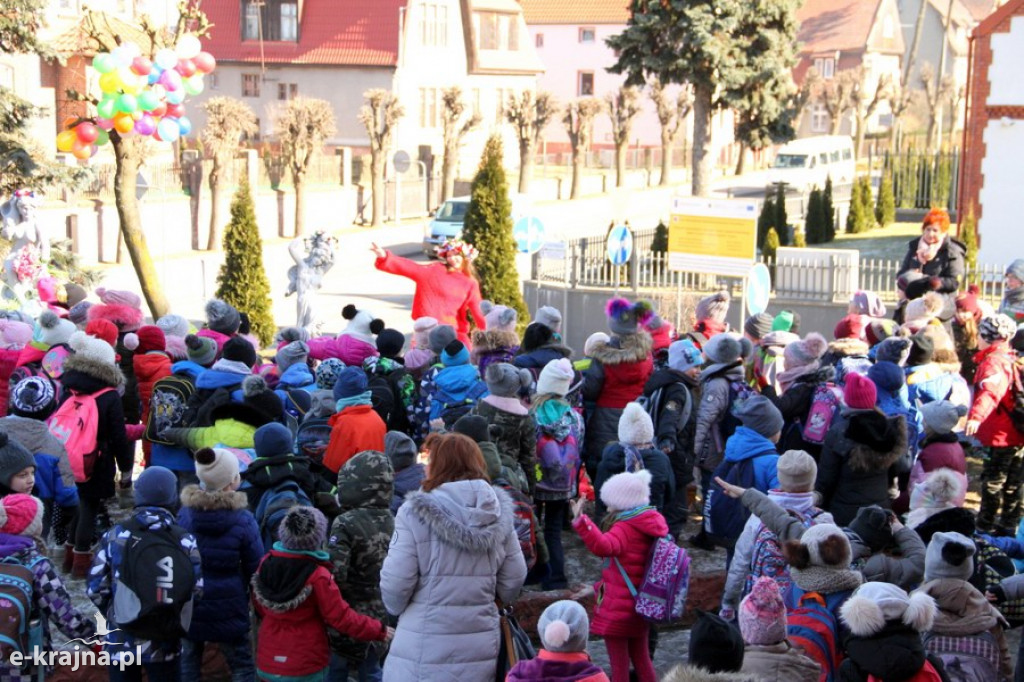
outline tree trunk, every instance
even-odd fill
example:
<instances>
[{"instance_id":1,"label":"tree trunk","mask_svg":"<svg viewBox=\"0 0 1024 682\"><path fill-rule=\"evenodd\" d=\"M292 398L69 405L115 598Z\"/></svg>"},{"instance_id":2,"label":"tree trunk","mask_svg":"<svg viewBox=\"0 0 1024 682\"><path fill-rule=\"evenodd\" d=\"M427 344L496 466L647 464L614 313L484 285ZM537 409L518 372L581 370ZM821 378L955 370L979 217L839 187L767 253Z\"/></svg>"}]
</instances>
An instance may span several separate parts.
<instances>
[{"instance_id":1,"label":"tree trunk","mask_svg":"<svg viewBox=\"0 0 1024 682\"><path fill-rule=\"evenodd\" d=\"M663 125L661 135L661 151L662 155L661 162L661 172L659 184L662 186L666 186L670 184L671 168L671 164L672 140L666 126Z\"/></svg>"},{"instance_id":2,"label":"tree trunk","mask_svg":"<svg viewBox=\"0 0 1024 682\"><path fill-rule=\"evenodd\" d=\"M698 197L709 197L711 192L712 159L711 153L712 89L706 85L701 84L695 86L695 94L693 111L694 119L692 165L693 169L692 184L692 195Z\"/></svg>"},{"instance_id":3,"label":"tree trunk","mask_svg":"<svg viewBox=\"0 0 1024 682\"><path fill-rule=\"evenodd\" d=\"M441 203L453 196L454 192L454 181L455 183L454 171L456 156L456 150L450 146L445 146L442 161L442 188Z\"/></svg>"},{"instance_id":4,"label":"tree trunk","mask_svg":"<svg viewBox=\"0 0 1024 682\"><path fill-rule=\"evenodd\" d=\"M300 237L304 235L305 230L306 200L305 182L304 173L293 175L293 181L295 197L294 237Z\"/></svg>"},{"instance_id":5,"label":"tree trunk","mask_svg":"<svg viewBox=\"0 0 1024 682\"><path fill-rule=\"evenodd\" d=\"M583 151L578 143L572 147L572 174L570 195L570 199L578 199L580 180L582 172Z\"/></svg>"},{"instance_id":6,"label":"tree trunk","mask_svg":"<svg viewBox=\"0 0 1024 682\"><path fill-rule=\"evenodd\" d=\"M383 155L382 151L371 150L371 180L372 202L372 227L379 227L383 225L384 219L384 176Z\"/></svg>"},{"instance_id":7,"label":"tree trunk","mask_svg":"<svg viewBox=\"0 0 1024 682\"><path fill-rule=\"evenodd\" d=\"M844 112L842 111L837 111L836 115L831 119L830 126L830 134L834 136L839 135L841 130Z\"/></svg>"},{"instance_id":8,"label":"tree trunk","mask_svg":"<svg viewBox=\"0 0 1024 682\"><path fill-rule=\"evenodd\" d=\"M141 218L136 194L139 159L130 148L126 148L126 142L113 135L112 142L114 147L116 164L114 188L116 207L120 223L121 231L139 281L141 290L149 308L153 319L159 319L170 311L141 227Z\"/></svg>"},{"instance_id":9,"label":"tree trunk","mask_svg":"<svg viewBox=\"0 0 1024 682\"><path fill-rule=\"evenodd\" d=\"M854 159L860 158L866 131L867 116L856 115L856 122L854 146Z\"/></svg>"},{"instance_id":10,"label":"tree trunk","mask_svg":"<svg viewBox=\"0 0 1024 682\"><path fill-rule=\"evenodd\" d=\"M628 140L626 141L617 141L615 148L616 183L616 187L621 187L625 184L626 166L626 156Z\"/></svg>"},{"instance_id":11,"label":"tree trunk","mask_svg":"<svg viewBox=\"0 0 1024 682\"><path fill-rule=\"evenodd\" d=\"M933 107L929 107L929 111L928 124L926 136L926 151L931 152L936 151L938 141L937 126L941 118L942 101L940 101Z\"/></svg>"},{"instance_id":12,"label":"tree trunk","mask_svg":"<svg viewBox=\"0 0 1024 682\"><path fill-rule=\"evenodd\" d=\"M221 188L221 168L219 162L215 156L209 178L211 209L209 232L207 247L207 251L218 251L221 247L221 237L220 233L222 193Z\"/></svg>"},{"instance_id":13,"label":"tree trunk","mask_svg":"<svg viewBox=\"0 0 1024 682\"><path fill-rule=\"evenodd\" d=\"M534 149L532 140L528 139L519 139L520 166L518 188L519 194L527 194L529 189L530 181L532 176L534 160Z\"/></svg>"},{"instance_id":14,"label":"tree trunk","mask_svg":"<svg viewBox=\"0 0 1024 682\"><path fill-rule=\"evenodd\" d=\"M747 148L746 144L740 143L739 153L737 163L735 168L734 175L738 176L743 174L745 169L745 163Z\"/></svg>"}]
</instances>

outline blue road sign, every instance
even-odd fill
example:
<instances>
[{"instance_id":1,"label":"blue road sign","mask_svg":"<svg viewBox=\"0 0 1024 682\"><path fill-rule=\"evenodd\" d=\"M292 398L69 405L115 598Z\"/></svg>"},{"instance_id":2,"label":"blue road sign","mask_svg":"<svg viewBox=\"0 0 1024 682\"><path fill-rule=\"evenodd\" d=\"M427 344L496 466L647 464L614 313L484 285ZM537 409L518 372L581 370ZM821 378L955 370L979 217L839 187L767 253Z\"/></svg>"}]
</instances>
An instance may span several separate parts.
<instances>
[{"instance_id":1,"label":"blue road sign","mask_svg":"<svg viewBox=\"0 0 1024 682\"><path fill-rule=\"evenodd\" d=\"M612 265L620 266L626 264L629 260L631 256L633 248L633 236L628 226L624 225L618 225L611 230L607 238L606 245L606 252L608 259Z\"/></svg>"},{"instance_id":2,"label":"blue road sign","mask_svg":"<svg viewBox=\"0 0 1024 682\"><path fill-rule=\"evenodd\" d=\"M513 231L513 236L517 244L517 248L520 253L532 254L538 252L543 246L546 240L545 233L545 228L541 220L535 217L522 217L514 224Z\"/></svg>"}]
</instances>

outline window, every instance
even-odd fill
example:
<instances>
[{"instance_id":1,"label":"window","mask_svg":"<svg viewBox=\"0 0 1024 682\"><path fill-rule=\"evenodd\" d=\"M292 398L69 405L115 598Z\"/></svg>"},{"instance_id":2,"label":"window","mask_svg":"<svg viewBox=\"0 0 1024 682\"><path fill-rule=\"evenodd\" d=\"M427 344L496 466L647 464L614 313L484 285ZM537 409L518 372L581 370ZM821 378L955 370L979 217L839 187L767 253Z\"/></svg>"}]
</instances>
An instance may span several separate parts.
<instances>
[{"instance_id":1,"label":"window","mask_svg":"<svg viewBox=\"0 0 1024 682\"><path fill-rule=\"evenodd\" d=\"M535 48L544 48L544 33L539 33L535 35Z\"/></svg>"},{"instance_id":2,"label":"window","mask_svg":"<svg viewBox=\"0 0 1024 682\"><path fill-rule=\"evenodd\" d=\"M595 33L595 29L592 27L580 27L578 34L578 42L583 43L594 43L596 38Z\"/></svg>"},{"instance_id":3,"label":"window","mask_svg":"<svg viewBox=\"0 0 1024 682\"><path fill-rule=\"evenodd\" d=\"M481 12L476 14L479 18L479 48L482 50L494 50L498 49L498 14L491 12Z\"/></svg>"},{"instance_id":4,"label":"window","mask_svg":"<svg viewBox=\"0 0 1024 682\"><path fill-rule=\"evenodd\" d=\"M420 15L420 35L422 45L430 47L447 47L448 6L442 4L424 3L421 8Z\"/></svg>"},{"instance_id":5,"label":"window","mask_svg":"<svg viewBox=\"0 0 1024 682\"><path fill-rule=\"evenodd\" d=\"M840 153L837 149L829 153L829 163L838 163L840 160Z\"/></svg>"},{"instance_id":6,"label":"window","mask_svg":"<svg viewBox=\"0 0 1024 682\"><path fill-rule=\"evenodd\" d=\"M814 105L811 112L811 128L812 132L819 133L827 132L829 128L830 117L824 105L819 102Z\"/></svg>"},{"instance_id":7,"label":"window","mask_svg":"<svg viewBox=\"0 0 1024 682\"><path fill-rule=\"evenodd\" d=\"M511 91L500 88L496 89L496 106L495 117L496 123L500 124L504 119L504 112L505 100L509 92Z\"/></svg>"},{"instance_id":8,"label":"window","mask_svg":"<svg viewBox=\"0 0 1024 682\"><path fill-rule=\"evenodd\" d=\"M594 76L593 72L578 72L578 96L592 96L594 93Z\"/></svg>"},{"instance_id":9,"label":"window","mask_svg":"<svg viewBox=\"0 0 1024 682\"><path fill-rule=\"evenodd\" d=\"M298 85L294 83L278 83L278 100L286 101L294 99L298 96Z\"/></svg>"},{"instance_id":10,"label":"window","mask_svg":"<svg viewBox=\"0 0 1024 682\"><path fill-rule=\"evenodd\" d=\"M834 58L828 57L830 58L819 58L814 60L814 67L824 79L829 80L834 77L835 62Z\"/></svg>"},{"instance_id":11,"label":"window","mask_svg":"<svg viewBox=\"0 0 1024 682\"><path fill-rule=\"evenodd\" d=\"M419 123L421 128L437 128L439 119L438 112L439 100L437 88L420 88L420 102Z\"/></svg>"},{"instance_id":12,"label":"window","mask_svg":"<svg viewBox=\"0 0 1024 682\"><path fill-rule=\"evenodd\" d=\"M517 17L509 15L507 46L509 51L519 51L519 39L518 22Z\"/></svg>"},{"instance_id":13,"label":"window","mask_svg":"<svg viewBox=\"0 0 1024 682\"><path fill-rule=\"evenodd\" d=\"M243 40L258 40L260 37L260 13L259 8L255 3L248 2L245 6L243 33Z\"/></svg>"},{"instance_id":14,"label":"window","mask_svg":"<svg viewBox=\"0 0 1024 682\"><path fill-rule=\"evenodd\" d=\"M842 160L845 161L850 161L852 158L852 151L849 149L843 149L842 152Z\"/></svg>"},{"instance_id":15,"label":"window","mask_svg":"<svg viewBox=\"0 0 1024 682\"><path fill-rule=\"evenodd\" d=\"M298 39L298 5L295 3L282 3L280 7L280 31L279 40L286 41L296 42Z\"/></svg>"},{"instance_id":16,"label":"window","mask_svg":"<svg viewBox=\"0 0 1024 682\"><path fill-rule=\"evenodd\" d=\"M218 90L219 88L218 77L220 75L216 72L212 72L205 75L205 80L207 88L211 90Z\"/></svg>"},{"instance_id":17,"label":"window","mask_svg":"<svg viewBox=\"0 0 1024 682\"><path fill-rule=\"evenodd\" d=\"M481 92L479 88L473 88L471 94L471 100L472 112L475 117L481 115Z\"/></svg>"},{"instance_id":18,"label":"window","mask_svg":"<svg viewBox=\"0 0 1024 682\"><path fill-rule=\"evenodd\" d=\"M242 96L256 98L260 97L260 74L242 74Z\"/></svg>"}]
</instances>

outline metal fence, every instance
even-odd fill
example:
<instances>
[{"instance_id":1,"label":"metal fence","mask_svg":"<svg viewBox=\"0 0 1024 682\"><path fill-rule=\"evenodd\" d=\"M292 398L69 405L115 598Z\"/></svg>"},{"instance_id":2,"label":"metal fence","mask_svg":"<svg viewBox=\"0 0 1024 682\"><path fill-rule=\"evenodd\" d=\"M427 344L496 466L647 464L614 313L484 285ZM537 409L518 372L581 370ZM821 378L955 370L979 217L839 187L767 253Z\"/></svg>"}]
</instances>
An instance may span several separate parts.
<instances>
[{"instance_id":1,"label":"metal fence","mask_svg":"<svg viewBox=\"0 0 1024 682\"><path fill-rule=\"evenodd\" d=\"M650 251L655 229L635 231L633 255L629 263L621 266L610 265L605 252L605 235L598 235L566 241L565 250L543 250L534 257L533 272L535 281L556 283L573 288L609 288L629 290L636 294L660 290L694 293L708 293L733 286L737 279L697 272L670 269L668 253ZM810 264L804 259L767 259L759 257L773 275L774 296L791 300L825 302L845 302L852 290L872 290L888 303L897 301L897 276L901 264L899 260L879 259L860 259L858 264L851 264L851 259L829 259ZM1003 267L982 265L966 272L965 282L978 283L981 298L996 306L1003 296Z\"/></svg>"},{"instance_id":2,"label":"metal fence","mask_svg":"<svg viewBox=\"0 0 1024 682\"><path fill-rule=\"evenodd\" d=\"M918 151L911 148L895 154L885 153L882 165L891 179L895 203L898 208L917 209L929 209L935 207L943 207L949 210L955 210L958 202L959 190L958 178L961 155L958 149L947 152L934 152ZM883 180L887 175L883 173Z\"/></svg>"}]
</instances>

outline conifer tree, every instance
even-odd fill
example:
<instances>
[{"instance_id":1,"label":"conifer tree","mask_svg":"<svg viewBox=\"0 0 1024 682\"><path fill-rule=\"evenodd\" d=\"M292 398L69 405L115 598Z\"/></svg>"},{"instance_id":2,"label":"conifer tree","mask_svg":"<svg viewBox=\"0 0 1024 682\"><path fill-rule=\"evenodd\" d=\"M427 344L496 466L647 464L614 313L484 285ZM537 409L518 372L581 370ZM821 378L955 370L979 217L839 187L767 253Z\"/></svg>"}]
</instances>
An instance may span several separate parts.
<instances>
[{"instance_id":1,"label":"conifer tree","mask_svg":"<svg viewBox=\"0 0 1024 682\"><path fill-rule=\"evenodd\" d=\"M217 278L218 287L215 295L240 311L248 314L253 332L264 346L272 343L276 328L270 306L270 287L263 263L263 247L255 214L254 206L247 180L243 178L231 205L231 219L224 233L224 245L225 258Z\"/></svg>"},{"instance_id":2,"label":"conifer tree","mask_svg":"<svg viewBox=\"0 0 1024 682\"><path fill-rule=\"evenodd\" d=\"M864 206L862 195L863 193L863 186L858 177L852 185L849 209L846 222L846 232L851 233L860 233L867 230L867 224L866 217L862 215Z\"/></svg>"},{"instance_id":3,"label":"conifer tree","mask_svg":"<svg viewBox=\"0 0 1024 682\"><path fill-rule=\"evenodd\" d=\"M463 238L479 250L479 257L474 261L482 297L496 304L502 304L517 310L521 322L525 323L530 317L521 293L515 265L516 245L512 232L511 202L508 193L508 184L503 165L503 151L500 137L494 134L486 143L480 165L471 187L471 200L464 219Z\"/></svg>"},{"instance_id":4,"label":"conifer tree","mask_svg":"<svg viewBox=\"0 0 1024 682\"><path fill-rule=\"evenodd\" d=\"M807 212L805 222L804 236L807 244L814 245L824 243L827 239L827 232L826 217L824 211L824 198L822 190L815 187L809 195Z\"/></svg>"},{"instance_id":5,"label":"conifer tree","mask_svg":"<svg viewBox=\"0 0 1024 682\"><path fill-rule=\"evenodd\" d=\"M778 234L774 228L769 228L767 232L762 250L763 255L765 259L774 261L780 243Z\"/></svg>"},{"instance_id":6,"label":"conifer tree","mask_svg":"<svg viewBox=\"0 0 1024 682\"><path fill-rule=\"evenodd\" d=\"M879 192L877 202L875 209L875 218L880 227L885 227L891 224L895 219L895 200L893 190L892 173L890 168L886 166L881 177Z\"/></svg>"},{"instance_id":7,"label":"conifer tree","mask_svg":"<svg viewBox=\"0 0 1024 682\"><path fill-rule=\"evenodd\" d=\"M776 213L774 204L774 200L771 194L767 194L764 200L757 224L757 242L758 246L764 250L768 231L773 227Z\"/></svg>"},{"instance_id":8,"label":"conifer tree","mask_svg":"<svg viewBox=\"0 0 1024 682\"><path fill-rule=\"evenodd\" d=\"M966 279L968 283L977 282L978 235L977 234L977 225L973 203L970 203L967 208L965 217L960 223L958 237L966 248L966 254L965 261L967 273Z\"/></svg>"},{"instance_id":9,"label":"conifer tree","mask_svg":"<svg viewBox=\"0 0 1024 682\"><path fill-rule=\"evenodd\" d=\"M822 208L823 212L826 217L826 242L830 242L834 240L836 235L836 227L835 208L833 198L833 186L830 174L827 178L822 198Z\"/></svg>"},{"instance_id":10,"label":"conifer tree","mask_svg":"<svg viewBox=\"0 0 1024 682\"><path fill-rule=\"evenodd\" d=\"M807 246L807 242L805 234L803 231L794 231L793 246L797 248L804 248Z\"/></svg>"},{"instance_id":11,"label":"conifer tree","mask_svg":"<svg viewBox=\"0 0 1024 682\"><path fill-rule=\"evenodd\" d=\"M650 251L654 253L666 253L668 250L668 228L664 221L659 221L658 225L656 226L655 233L650 246Z\"/></svg>"},{"instance_id":12,"label":"conifer tree","mask_svg":"<svg viewBox=\"0 0 1024 682\"><path fill-rule=\"evenodd\" d=\"M865 231L874 229L877 226L875 218L875 203L872 190L871 181L869 176L863 176L858 181L862 183L861 196L861 200L863 204L861 212L865 222Z\"/></svg>"},{"instance_id":13,"label":"conifer tree","mask_svg":"<svg viewBox=\"0 0 1024 682\"><path fill-rule=\"evenodd\" d=\"M786 196L784 187L781 183L776 186L776 193L774 202L775 212L774 224L780 239L781 246L789 246L789 239L788 218L786 208Z\"/></svg>"}]
</instances>

